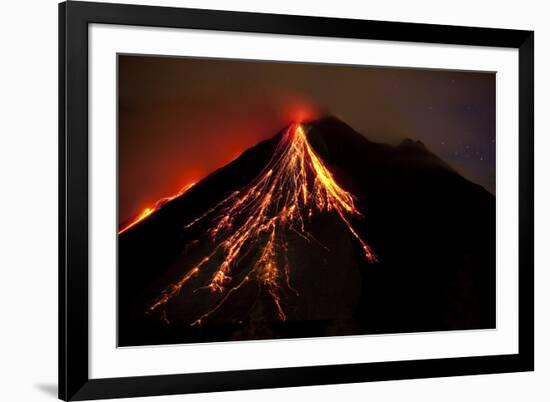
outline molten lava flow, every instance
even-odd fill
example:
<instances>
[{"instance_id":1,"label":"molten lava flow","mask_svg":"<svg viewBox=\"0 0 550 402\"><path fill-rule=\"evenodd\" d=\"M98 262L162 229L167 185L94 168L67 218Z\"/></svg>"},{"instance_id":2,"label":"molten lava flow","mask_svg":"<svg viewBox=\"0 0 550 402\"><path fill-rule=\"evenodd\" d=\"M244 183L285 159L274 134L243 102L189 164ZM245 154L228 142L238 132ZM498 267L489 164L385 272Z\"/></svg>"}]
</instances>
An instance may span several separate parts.
<instances>
[{"instance_id":1,"label":"molten lava flow","mask_svg":"<svg viewBox=\"0 0 550 402\"><path fill-rule=\"evenodd\" d=\"M189 189L195 185L195 183L190 183L185 186L176 194L172 196L165 197L159 200L155 203L153 207L148 207L143 210L140 214L129 223L119 230L118 234L122 234L155 212L168 202L186 193Z\"/></svg>"},{"instance_id":2,"label":"molten lava flow","mask_svg":"<svg viewBox=\"0 0 550 402\"><path fill-rule=\"evenodd\" d=\"M306 224L314 214L334 212L344 223L353 237L359 242L367 260L375 262L376 258L370 247L350 224L350 217L360 215L352 195L339 186L321 159L310 145L302 124L292 124L283 135L270 162L256 178L242 190L234 192L219 204L187 225L187 229L208 217L212 224L207 232L214 245L213 251L192 268L177 282L168 287L147 310L152 311L162 308L174 297L179 294L185 283L195 276L211 261L220 261L205 288L223 295L215 307L199 316L192 324L201 324L217 310L247 282L255 281L271 295L279 320L286 320L281 294L285 288L293 290L290 284L290 268L287 256L287 233L294 232L308 241L316 240L306 231ZM243 258L252 254L254 258L243 279L237 280L232 277L232 271Z\"/></svg>"}]
</instances>

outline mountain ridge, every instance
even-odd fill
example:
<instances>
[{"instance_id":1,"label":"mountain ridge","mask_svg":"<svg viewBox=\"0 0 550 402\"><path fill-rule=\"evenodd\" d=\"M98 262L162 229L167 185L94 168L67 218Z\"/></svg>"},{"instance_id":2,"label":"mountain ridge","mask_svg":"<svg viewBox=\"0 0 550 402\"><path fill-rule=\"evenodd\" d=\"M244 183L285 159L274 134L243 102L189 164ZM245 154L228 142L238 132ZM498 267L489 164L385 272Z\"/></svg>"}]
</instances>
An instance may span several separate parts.
<instances>
[{"instance_id":1,"label":"mountain ridge","mask_svg":"<svg viewBox=\"0 0 550 402\"><path fill-rule=\"evenodd\" d=\"M435 165L439 165L459 175L457 171L431 151L426 146L423 142L409 138L405 138L398 145L391 145L369 140L365 135L358 132L348 125L333 115L326 115L321 118L305 122L304 125L314 128L320 125L332 125L330 131L334 130L335 124L341 127L337 130L341 132L343 128L346 133L351 133L358 139L368 145L377 148L375 152L403 152L409 154L412 163L415 157L425 157L424 163L430 162ZM287 126L271 137L263 140L245 150L236 158L230 162L214 170L194 184L193 187L210 178L215 175L220 171L232 165L242 158L246 158L255 152L259 148L274 148L279 141ZM190 190L180 195L173 198L169 202L176 200L177 198L184 197L193 192L192 187ZM136 215L126 220L120 227L123 227L136 218ZM320 145L313 142L314 148ZM417 153L412 155L409 153Z\"/></svg>"}]
</instances>

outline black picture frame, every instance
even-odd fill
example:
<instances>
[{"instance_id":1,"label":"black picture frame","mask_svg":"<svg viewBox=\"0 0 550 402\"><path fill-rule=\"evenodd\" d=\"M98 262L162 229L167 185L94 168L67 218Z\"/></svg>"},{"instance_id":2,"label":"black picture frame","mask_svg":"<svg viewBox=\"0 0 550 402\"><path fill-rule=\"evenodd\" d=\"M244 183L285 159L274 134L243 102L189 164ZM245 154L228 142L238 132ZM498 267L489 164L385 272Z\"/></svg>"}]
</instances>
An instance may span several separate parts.
<instances>
[{"instance_id":1,"label":"black picture frame","mask_svg":"<svg viewBox=\"0 0 550 402\"><path fill-rule=\"evenodd\" d=\"M71 1L59 4L59 398L66 400L80 400L281 387L467 375L527 371L534 370L534 57L534 31L467 27L281 15ZM516 48L519 52L519 275L519 350L518 354L319 366L99 379L89 379L88 306L88 172L88 25L93 23L297 35Z\"/></svg>"}]
</instances>

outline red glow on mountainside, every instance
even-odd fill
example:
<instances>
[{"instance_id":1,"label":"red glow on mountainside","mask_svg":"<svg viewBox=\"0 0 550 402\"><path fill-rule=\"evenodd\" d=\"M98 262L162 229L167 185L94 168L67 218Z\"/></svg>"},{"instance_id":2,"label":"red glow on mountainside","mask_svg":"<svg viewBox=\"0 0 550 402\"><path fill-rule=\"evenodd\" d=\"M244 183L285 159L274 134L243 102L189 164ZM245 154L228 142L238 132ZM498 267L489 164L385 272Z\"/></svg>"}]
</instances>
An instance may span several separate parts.
<instances>
[{"instance_id":1,"label":"red glow on mountainside","mask_svg":"<svg viewBox=\"0 0 550 402\"><path fill-rule=\"evenodd\" d=\"M118 234L122 234L139 223L151 215L159 209L168 202L186 193L189 189L196 184L193 182L188 184L181 188L179 192L171 196L165 197L157 201L153 206L145 208L142 212L129 223L124 226L119 230Z\"/></svg>"}]
</instances>

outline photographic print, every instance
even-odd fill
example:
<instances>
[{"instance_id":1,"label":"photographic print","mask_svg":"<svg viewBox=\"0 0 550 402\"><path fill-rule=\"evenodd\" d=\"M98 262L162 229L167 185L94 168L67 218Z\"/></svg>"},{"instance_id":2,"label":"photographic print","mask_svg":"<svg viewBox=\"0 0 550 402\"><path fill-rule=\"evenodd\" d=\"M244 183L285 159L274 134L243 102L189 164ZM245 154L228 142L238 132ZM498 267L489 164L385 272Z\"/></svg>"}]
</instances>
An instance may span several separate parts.
<instances>
[{"instance_id":1,"label":"photographic print","mask_svg":"<svg viewBox=\"0 0 550 402\"><path fill-rule=\"evenodd\" d=\"M118 307L118 346L131 346L440 331L492 329L496 326L495 257L496 81L493 72L483 72L307 63L118 54Z\"/></svg>"}]
</instances>

